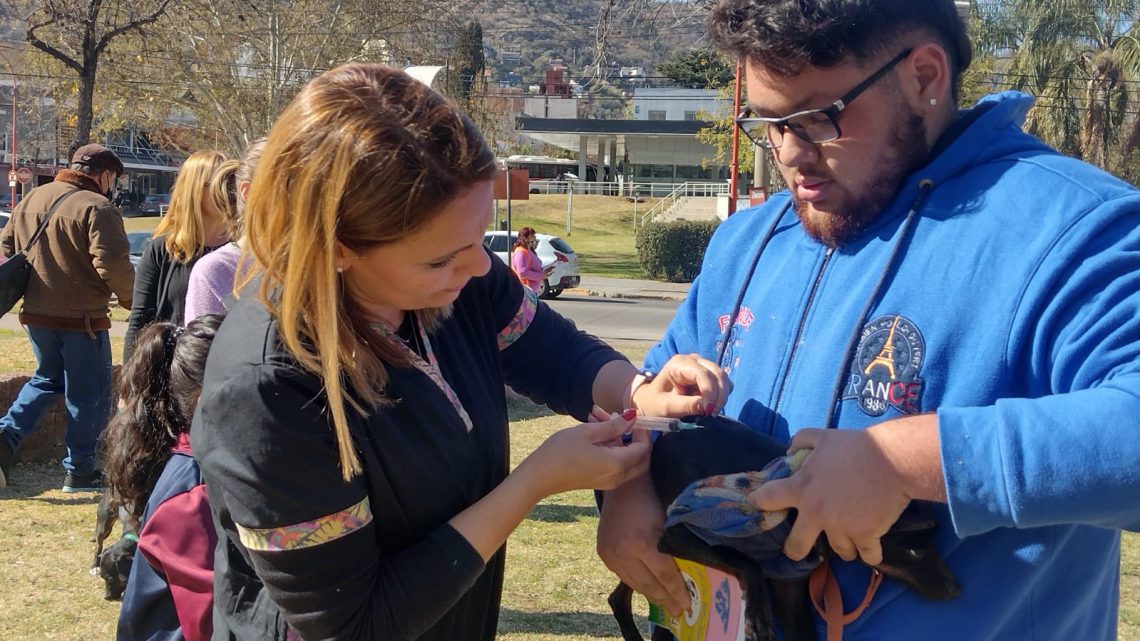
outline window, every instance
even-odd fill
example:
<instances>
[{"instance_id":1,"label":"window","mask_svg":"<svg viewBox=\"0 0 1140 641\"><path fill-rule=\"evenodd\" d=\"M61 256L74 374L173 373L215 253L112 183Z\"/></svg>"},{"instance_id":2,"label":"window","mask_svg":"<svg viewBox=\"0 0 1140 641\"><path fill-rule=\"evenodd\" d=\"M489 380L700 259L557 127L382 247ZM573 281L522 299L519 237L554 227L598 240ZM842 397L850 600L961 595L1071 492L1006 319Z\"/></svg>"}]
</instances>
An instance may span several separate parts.
<instances>
[{"instance_id":1,"label":"window","mask_svg":"<svg viewBox=\"0 0 1140 641\"><path fill-rule=\"evenodd\" d=\"M568 244L560 238L556 237L549 240L550 243L554 249L566 254L574 254L574 252Z\"/></svg>"},{"instance_id":2,"label":"window","mask_svg":"<svg viewBox=\"0 0 1140 641\"><path fill-rule=\"evenodd\" d=\"M684 111L684 120L689 121L696 121L698 112L696 111Z\"/></svg>"},{"instance_id":3,"label":"window","mask_svg":"<svg viewBox=\"0 0 1140 641\"><path fill-rule=\"evenodd\" d=\"M635 166L635 174L636 178L656 178L673 179L673 166L661 164L644 164Z\"/></svg>"},{"instance_id":4,"label":"window","mask_svg":"<svg viewBox=\"0 0 1140 641\"><path fill-rule=\"evenodd\" d=\"M666 111L662 110L648 110L648 120L653 121L662 121L666 120Z\"/></svg>"},{"instance_id":5,"label":"window","mask_svg":"<svg viewBox=\"0 0 1140 641\"><path fill-rule=\"evenodd\" d=\"M507 252L507 236L504 234L498 234L490 236L489 249L493 252Z\"/></svg>"},{"instance_id":6,"label":"window","mask_svg":"<svg viewBox=\"0 0 1140 641\"><path fill-rule=\"evenodd\" d=\"M712 178L712 169L703 169L699 166L680 165L676 167L676 176L678 180L708 180Z\"/></svg>"}]
</instances>

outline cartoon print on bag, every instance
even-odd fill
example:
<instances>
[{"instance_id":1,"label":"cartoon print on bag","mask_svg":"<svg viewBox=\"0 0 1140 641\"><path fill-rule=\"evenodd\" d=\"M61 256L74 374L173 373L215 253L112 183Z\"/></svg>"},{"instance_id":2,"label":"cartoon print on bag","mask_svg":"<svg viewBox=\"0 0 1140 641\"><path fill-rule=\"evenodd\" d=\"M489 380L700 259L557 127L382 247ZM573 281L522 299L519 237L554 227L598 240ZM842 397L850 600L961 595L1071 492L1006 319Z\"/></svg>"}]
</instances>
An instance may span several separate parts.
<instances>
[{"instance_id":1,"label":"cartoon print on bag","mask_svg":"<svg viewBox=\"0 0 1140 641\"><path fill-rule=\"evenodd\" d=\"M864 326L850 370L844 400L857 399L861 409L870 416L881 416L891 407L904 414L916 414L920 412L924 382L919 375L925 355L924 338L913 322L900 315L876 317Z\"/></svg>"}]
</instances>

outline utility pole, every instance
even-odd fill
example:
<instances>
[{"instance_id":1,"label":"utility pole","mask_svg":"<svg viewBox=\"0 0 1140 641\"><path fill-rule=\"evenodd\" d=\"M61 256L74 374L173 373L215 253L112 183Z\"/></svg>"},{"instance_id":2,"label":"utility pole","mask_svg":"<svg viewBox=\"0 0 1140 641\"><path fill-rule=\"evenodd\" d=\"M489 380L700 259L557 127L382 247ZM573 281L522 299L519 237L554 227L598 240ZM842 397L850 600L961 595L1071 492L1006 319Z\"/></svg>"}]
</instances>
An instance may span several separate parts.
<instances>
[{"instance_id":1,"label":"utility pole","mask_svg":"<svg viewBox=\"0 0 1140 641\"><path fill-rule=\"evenodd\" d=\"M10 148L12 160L11 163L11 171L15 173L17 162L17 86L18 81L16 76L14 67L11 62L6 53L0 50L0 57L2 57L7 65L12 78L12 97L11 104L12 110L11 133L11 143ZM16 180L10 180L11 200L11 206L14 208L16 204Z\"/></svg>"},{"instance_id":2,"label":"utility pole","mask_svg":"<svg viewBox=\"0 0 1140 641\"><path fill-rule=\"evenodd\" d=\"M735 123L735 117L741 113L743 64L739 59L736 64L734 88L734 99L732 117L734 121L732 127L731 159L730 166L730 190L728 206L728 215L734 214L737 208L739 166L739 128Z\"/></svg>"}]
</instances>

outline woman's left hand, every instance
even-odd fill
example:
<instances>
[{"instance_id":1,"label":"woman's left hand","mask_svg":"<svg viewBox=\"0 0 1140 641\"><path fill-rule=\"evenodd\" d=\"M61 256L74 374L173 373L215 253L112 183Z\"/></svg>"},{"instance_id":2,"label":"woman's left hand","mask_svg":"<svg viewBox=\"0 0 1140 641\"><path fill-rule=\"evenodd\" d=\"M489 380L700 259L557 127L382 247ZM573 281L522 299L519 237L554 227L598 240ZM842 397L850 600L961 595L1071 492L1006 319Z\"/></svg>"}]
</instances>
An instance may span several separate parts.
<instances>
[{"instance_id":1,"label":"woman's left hand","mask_svg":"<svg viewBox=\"0 0 1140 641\"><path fill-rule=\"evenodd\" d=\"M673 355L652 379L640 385L631 396L632 405L640 414L650 416L675 417L697 414L715 414L723 407L733 386L726 372L716 364L695 354Z\"/></svg>"}]
</instances>

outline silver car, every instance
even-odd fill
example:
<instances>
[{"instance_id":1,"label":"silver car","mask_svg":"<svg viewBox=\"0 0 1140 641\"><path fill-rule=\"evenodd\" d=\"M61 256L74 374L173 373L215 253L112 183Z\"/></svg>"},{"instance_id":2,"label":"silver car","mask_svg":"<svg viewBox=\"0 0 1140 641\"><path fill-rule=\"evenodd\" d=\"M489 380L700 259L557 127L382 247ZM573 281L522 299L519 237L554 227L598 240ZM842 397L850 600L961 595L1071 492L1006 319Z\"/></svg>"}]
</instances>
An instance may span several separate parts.
<instances>
[{"instance_id":1,"label":"silver car","mask_svg":"<svg viewBox=\"0 0 1140 641\"><path fill-rule=\"evenodd\" d=\"M540 233L535 233L538 243L536 253L544 268L553 264L554 270L543 283L539 296L543 298L556 298L566 289L576 287L580 284L579 264L578 257L570 246L559 237ZM506 231L486 231L482 243L504 262L510 265L510 251L517 237L517 232L511 232L509 239Z\"/></svg>"}]
</instances>

